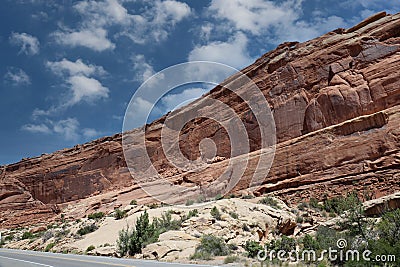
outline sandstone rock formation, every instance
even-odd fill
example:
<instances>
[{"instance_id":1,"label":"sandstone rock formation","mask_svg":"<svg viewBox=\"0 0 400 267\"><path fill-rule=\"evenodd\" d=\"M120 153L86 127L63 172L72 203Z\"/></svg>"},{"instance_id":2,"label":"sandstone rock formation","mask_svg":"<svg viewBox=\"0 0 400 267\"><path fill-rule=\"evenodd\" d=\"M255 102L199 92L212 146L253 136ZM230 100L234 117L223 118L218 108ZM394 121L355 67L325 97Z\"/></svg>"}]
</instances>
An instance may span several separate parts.
<instances>
[{"instance_id":1,"label":"sandstone rock formation","mask_svg":"<svg viewBox=\"0 0 400 267\"><path fill-rule=\"evenodd\" d=\"M279 195L288 202L296 202L311 197L322 198L341 194L346 191L352 190L378 197L400 191L400 67L400 14L390 15L380 13L349 29L339 29L304 43L285 43L264 55L253 64L242 70L262 91L272 110L276 126L277 142L275 159L270 172L256 192L261 193L267 192ZM135 183L136 177L131 178L123 157L120 134L72 148L5 166L0 171L0 227L14 226L53 216L58 210L57 206L107 192L129 188L130 195L139 200L145 198L144 192ZM231 156L229 139L222 126L207 117L208 113L217 112L211 107L202 110L201 117L186 124L181 133L180 146L183 154L191 160L199 157L199 143L205 138L211 138L217 145L217 156L225 160L213 162L201 172L194 173L181 171L168 163L160 144L161 129L166 116L146 126L147 150L154 166L162 176L176 184L185 186L207 184L221 174L227 167ZM260 155L260 132L259 127L247 105L234 93L245 91L249 84L239 84L235 92L224 89L223 85L235 82L235 74L205 96L220 100L232 107L246 125L250 141L250 160L242 179L233 191L240 191L247 187ZM169 114L169 120L180 120L184 114L195 108L201 99ZM175 195L164 188L160 188L158 198L186 199L185 195ZM148 179L149 186L156 188L160 181ZM135 130L129 137L135 138Z\"/></svg>"}]
</instances>

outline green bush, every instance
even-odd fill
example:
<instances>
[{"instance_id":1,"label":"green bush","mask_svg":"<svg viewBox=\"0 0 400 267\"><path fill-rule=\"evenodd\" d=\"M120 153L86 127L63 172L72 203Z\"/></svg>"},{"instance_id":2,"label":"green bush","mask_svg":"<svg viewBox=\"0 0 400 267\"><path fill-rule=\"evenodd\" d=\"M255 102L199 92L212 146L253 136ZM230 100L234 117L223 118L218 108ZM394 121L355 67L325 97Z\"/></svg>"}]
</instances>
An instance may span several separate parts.
<instances>
[{"instance_id":1,"label":"green bush","mask_svg":"<svg viewBox=\"0 0 400 267\"><path fill-rule=\"evenodd\" d=\"M212 235L204 235L201 239L201 240L200 244L196 247L195 253L191 256L191 259L202 259L206 260L210 259L215 256L224 256L229 255L230 251L223 239L216 237Z\"/></svg>"},{"instance_id":2,"label":"green bush","mask_svg":"<svg viewBox=\"0 0 400 267\"><path fill-rule=\"evenodd\" d=\"M133 255L141 253L142 249L149 243L156 241L158 238L158 234L155 230L154 224L150 224L148 214L146 210L138 219L135 224L135 228L130 230L128 226L126 230L125 229L121 230L119 234L119 238L117 241L117 249L121 256L129 255Z\"/></svg>"},{"instance_id":3,"label":"green bush","mask_svg":"<svg viewBox=\"0 0 400 267\"><path fill-rule=\"evenodd\" d=\"M241 259L238 256L234 255L231 255L227 256L224 260L224 264L235 263L233 262L237 262Z\"/></svg>"},{"instance_id":4,"label":"green bush","mask_svg":"<svg viewBox=\"0 0 400 267\"><path fill-rule=\"evenodd\" d=\"M369 248L373 253L374 256L379 255L394 255L399 262L400 256L400 209L398 209L393 211L387 212L382 216L382 220L378 223L377 228L377 233L380 239L376 240L369 240L370 248Z\"/></svg>"},{"instance_id":5,"label":"green bush","mask_svg":"<svg viewBox=\"0 0 400 267\"><path fill-rule=\"evenodd\" d=\"M218 194L215 196L215 200L220 200L224 198L224 196L220 194Z\"/></svg>"},{"instance_id":6,"label":"green bush","mask_svg":"<svg viewBox=\"0 0 400 267\"><path fill-rule=\"evenodd\" d=\"M131 200L130 205L137 205L137 201L135 200Z\"/></svg>"},{"instance_id":7,"label":"green bush","mask_svg":"<svg viewBox=\"0 0 400 267\"><path fill-rule=\"evenodd\" d=\"M6 241L12 241L14 239L14 235L12 234L8 235L3 239Z\"/></svg>"},{"instance_id":8,"label":"green bush","mask_svg":"<svg viewBox=\"0 0 400 267\"><path fill-rule=\"evenodd\" d=\"M48 252L57 244L53 243L49 243L46 247L44 251L47 252Z\"/></svg>"},{"instance_id":9,"label":"green bush","mask_svg":"<svg viewBox=\"0 0 400 267\"><path fill-rule=\"evenodd\" d=\"M309 207L308 203L304 202L300 202L302 203L299 203L297 207L298 207L298 209L303 211L307 208Z\"/></svg>"},{"instance_id":10,"label":"green bush","mask_svg":"<svg viewBox=\"0 0 400 267\"><path fill-rule=\"evenodd\" d=\"M217 220L221 220L221 214L216 206L214 206L211 210L211 216Z\"/></svg>"},{"instance_id":11,"label":"green bush","mask_svg":"<svg viewBox=\"0 0 400 267\"><path fill-rule=\"evenodd\" d=\"M323 209L328 212L333 212L337 214L342 214L344 211L352 209L352 208L361 204L361 200L360 200L355 192L352 192L343 197L336 197L329 199L324 200Z\"/></svg>"},{"instance_id":12,"label":"green bush","mask_svg":"<svg viewBox=\"0 0 400 267\"><path fill-rule=\"evenodd\" d=\"M190 219L190 218L198 216L198 210L196 209L192 210L190 210L188 214L189 215L187 215L182 218L182 222L183 221Z\"/></svg>"},{"instance_id":13,"label":"green bush","mask_svg":"<svg viewBox=\"0 0 400 267\"><path fill-rule=\"evenodd\" d=\"M248 255L248 257L252 258L256 258L259 252L264 250L264 249L260 244L259 242L255 241L247 241L244 247Z\"/></svg>"},{"instance_id":14,"label":"green bush","mask_svg":"<svg viewBox=\"0 0 400 267\"><path fill-rule=\"evenodd\" d=\"M284 235L279 239L272 240L267 246L268 250L273 250L277 251L281 250L284 251L289 252L296 249L296 240L288 237Z\"/></svg>"},{"instance_id":15,"label":"green bush","mask_svg":"<svg viewBox=\"0 0 400 267\"><path fill-rule=\"evenodd\" d=\"M88 217L88 219L100 219L104 217L105 216L104 212L97 212L95 213L90 214L86 217Z\"/></svg>"},{"instance_id":16,"label":"green bush","mask_svg":"<svg viewBox=\"0 0 400 267\"><path fill-rule=\"evenodd\" d=\"M119 220L125 217L126 217L127 213L126 211L123 211L119 209L116 209L114 212L114 218L117 220Z\"/></svg>"},{"instance_id":17,"label":"green bush","mask_svg":"<svg viewBox=\"0 0 400 267\"><path fill-rule=\"evenodd\" d=\"M34 236L31 232L27 231L23 233L22 238L23 239L30 239L34 237Z\"/></svg>"},{"instance_id":18,"label":"green bush","mask_svg":"<svg viewBox=\"0 0 400 267\"><path fill-rule=\"evenodd\" d=\"M234 212L230 212L229 215L234 219L238 219L239 218L238 214Z\"/></svg>"},{"instance_id":19,"label":"green bush","mask_svg":"<svg viewBox=\"0 0 400 267\"><path fill-rule=\"evenodd\" d=\"M304 218L301 216L296 216L296 222L299 223L303 223L304 222Z\"/></svg>"},{"instance_id":20,"label":"green bush","mask_svg":"<svg viewBox=\"0 0 400 267\"><path fill-rule=\"evenodd\" d=\"M255 196L248 194L250 195L244 195L240 198L245 199L253 199L254 197Z\"/></svg>"},{"instance_id":21,"label":"green bush","mask_svg":"<svg viewBox=\"0 0 400 267\"><path fill-rule=\"evenodd\" d=\"M314 239L311 235L307 234L302 238L302 243L304 251L305 250L312 250L316 251L320 248L319 244L316 239Z\"/></svg>"},{"instance_id":22,"label":"green bush","mask_svg":"<svg viewBox=\"0 0 400 267\"><path fill-rule=\"evenodd\" d=\"M178 230L180 229L182 224L182 220L172 220L172 215L173 211L171 210L166 212L161 215L161 218L154 218L153 222L155 230L159 232L160 234L171 230Z\"/></svg>"},{"instance_id":23,"label":"green bush","mask_svg":"<svg viewBox=\"0 0 400 267\"><path fill-rule=\"evenodd\" d=\"M318 200L314 198L310 198L309 202L309 206L312 208L319 210L321 210L325 207L323 205L319 204Z\"/></svg>"},{"instance_id":24,"label":"green bush","mask_svg":"<svg viewBox=\"0 0 400 267\"><path fill-rule=\"evenodd\" d=\"M77 232L78 235L82 236L95 231L99 228L94 224L89 224L91 225L87 225L79 229Z\"/></svg>"},{"instance_id":25,"label":"green bush","mask_svg":"<svg viewBox=\"0 0 400 267\"><path fill-rule=\"evenodd\" d=\"M261 204L264 204L272 207L277 209L279 208L278 201L271 197L266 197L262 199L258 202Z\"/></svg>"},{"instance_id":26,"label":"green bush","mask_svg":"<svg viewBox=\"0 0 400 267\"><path fill-rule=\"evenodd\" d=\"M185 204L186 206L190 206L194 204L196 202L193 200L188 199Z\"/></svg>"},{"instance_id":27,"label":"green bush","mask_svg":"<svg viewBox=\"0 0 400 267\"><path fill-rule=\"evenodd\" d=\"M95 249L95 246L93 245L91 245L87 247L86 252L89 252Z\"/></svg>"}]
</instances>

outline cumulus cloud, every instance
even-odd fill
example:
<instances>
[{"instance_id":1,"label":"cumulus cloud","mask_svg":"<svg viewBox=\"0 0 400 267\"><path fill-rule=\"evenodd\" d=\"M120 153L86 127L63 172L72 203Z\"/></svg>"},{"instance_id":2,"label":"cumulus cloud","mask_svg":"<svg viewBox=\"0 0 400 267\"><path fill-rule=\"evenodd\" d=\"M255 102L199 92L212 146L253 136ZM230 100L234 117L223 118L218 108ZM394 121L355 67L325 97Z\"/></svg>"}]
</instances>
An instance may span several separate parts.
<instances>
[{"instance_id":1,"label":"cumulus cloud","mask_svg":"<svg viewBox=\"0 0 400 267\"><path fill-rule=\"evenodd\" d=\"M36 124L28 124L21 126L21 130L36 134L47 134L58 135L62 137L66 140L75 142L79 140L82 136L85 137L94 137L88 135L93 134L98 131L92 129L88 129L88 128L81 130L79 121L75 118L66 118L68 119L55 120L57 121L47 119L44 123Z\"/></svg>"},{"instance_id":2,"label":"cumulus cloud","mask_svg":"<svg viewBox=\"0 0 400 267\"><path fill-rule=\"evenodd\" d=\"M152 65L146 61L145 56L141 54L139 54L132 57L133 67L135 74L134 78L136 81L143 82L150 78L151 76L155 74L155 73L154 69Z\"/></svg>"},{"instance_id":3,"label":"cumulus cloud","mask_svg":"<svg viewBox=\"0 0 400 267\"><path fill-rule=\"evenodd\" d=\"M46 134L50 134L52 131L47 125L43 124L37 124L39 125L32 124L29 124L22 126L22 130L27 131L33 133L39 133Z\"/></svg>"},{"instance_id":4,"label":"cumulus cloud","mask_svg":"<svg viewBox=\"0 0 400 267\"><path fill-rule=\"evenodd\" d=\"M102 98L108 98L109 94L109 89L101 84L101 82L90 76L102 76L107 73L102 66L84 63L82 59L78 59L74 62L64 58L60 61L52 62L46 62L46 66L55 74L62 77L64 79L64 83L69 89L69 99L63 101L63 107L74 105L83 101L91 103ZM33 115L35 116L46 115L52 111L57 111L56 106L47 111L39 110L35 110Z\"/></svg>"},{"instance_id":5,"label":"cumulus cloud","mask_svg":"<svg viewBox=\"0 0 400 267\"><path fill-rule=\"evenodd\" d=\"M10 37L10 43L21 47L19 53L24 53L27 55L34 55L39 53L40 48L40 44L39 40L35 37L29 34L25 33L13 33Z\"/></svg>"},{"instance_id":6,"label":"cumulus cloud","mask_svg":"<svg viewBox=\"0 0 400 267\"><path fill-rule=\"evenodd\" d=\"M107 37L107 31L102 28L96 28L94 29L83 29L76 31L69 30L67 31L56 31L53 35L57 43L73 47L81 46L89 48L95 51L100 52L106 50L112 50L115 48L115 44L110 41Z\"/></svg>"},{"instance_id":7,"label":"cumulus cloud","mask_svg":"<svg viewBox=\"0 0 400 267\"><path fill-rule=\"evenodd\" d=\"M97 129L88 128L84 128L82 131L83 136L87 139L89 139L97 137L103 134L102 132L95 130Z\"/></svg>"},{"instance_id":8,"label":"cumulus cloud","mask_svg":"<svg viewBox=\"0 0 400 267\"><path fill-rule=\"evenodd\" d=\"M248 31L258 36L265 29L272 25L284 22L288 20L295 19L298 17L298 8L302 1L294 1L290 0L282 3L278 3L273 1L255 0L213 0L209 6L209 10L215 17L224 19L230 22L237 30Z\"/></svg>"},{"instance_id":9,"label":"cumulus cloud","mask_svg":"<svg viewBox=\"0 0 400 267\"><path fill-rule=\"evenodd\" d=\"M103 86L98 80L81 75L76 75L68 78L67 82L70 86L72 93L72 97L67 104L72 105L76 104L82 101L90 102L90 103L102 98L108 98L109 94L109 89Z\"/></svg>"},{"instance_id":10,"label":"cumulus cloud","mask_svg":"<svg viewBox=\"0 0 400 267\"><path fill-rule=\"evenodd\" d=\"M250 57L247 51L247 47L248 39L246 35L239 31L236 35L231 38L226 42L215 41L201 46L196 46L190 53L188 57L189 61L211 61L226 64L235 68L241 68L251 63L254 59Z\"/></svg>"},{"instance_id":11,"label":"cumulus cloud","mask_svg":"<svg viewBox=\"0 0 400 267\"><path fill-rule=\"evenodd\" d=\"M172 27L179 22L190 15L191 11L190 7L185 3L172 0L163 1L159 0L153 1L144 1L140 14L132 14L124 7L123 2L112 0L95 1L91 0L83 0L74 5L74 10L83 17L77 29L61 29L53 34L56 41L60 44L66 45L74 47L81 46L89 48L99 52L106 50L111 50L115 48L115 44L110 40L109 33L111 27L117 28L118 32L114 37L126 36L136 43L143 44L151 40L158 41L162 41L167 38Z\"/></svg>"},{"instance_id":12,"label":"cumulus cloud","mask_svg":"<svg viewBox=\"0 0 400 267\"><path fill-rule=\"evenodd\" d=\"M21 86L30 85L31 83L30 77L26 74L26 72L21 69L17 68L9 68L7 72L4 76L4 81L14 86Z\"/></svg>"},{"instance_id":13,"label":"cumulus cloud","mask_svg":"<svg viewBox=\"0 0 400 267\"><path fill-rule=\"evenodd\" d=\"M50 61L46 62L46 66L50 69L56 74L60 76L62 76L66 74L71 75L82 75L89 76L95 74L102 76L103 75L107 73L102 66L93 65L91 64L87 64L82 61L82 59L78 59L74 62L66 59L67 58L63 58L61 61L53 62Z\"/></svg>"},{"instance_id":14,"label":"cumulus cloud","mask_svg":"<svg viewBox=\"0 0 400 267\"><path fill-rule=\"evenodd\" d=\"M79 132L78 134L79 127L79 123L77 119L75 118L67 118L69 119L62 120L55 122L51 123L53 124L53 129L54 133L64 136L65 139L75 141L79 139Z\"/></svg>"},{"instance_id":15,"label":"cumulus cloud","mask_svg":"<svg viewBox=\"0 0 400 267\"><path fill-rule=\"evenodd\" d=\"M311 39L334 29L341 27L348 27L349 23L342 18L334 15L328 16L314 12L314 16L307 18L303 17L303 0L288 0L279 2L266 0L212 0L208 10L209 15L219 22L224 22L228 24L233 32L242 32L248 35L256 36L263 39L268 43L276 45L284 41L305 41Z\"/></svg>"}]
</instances>

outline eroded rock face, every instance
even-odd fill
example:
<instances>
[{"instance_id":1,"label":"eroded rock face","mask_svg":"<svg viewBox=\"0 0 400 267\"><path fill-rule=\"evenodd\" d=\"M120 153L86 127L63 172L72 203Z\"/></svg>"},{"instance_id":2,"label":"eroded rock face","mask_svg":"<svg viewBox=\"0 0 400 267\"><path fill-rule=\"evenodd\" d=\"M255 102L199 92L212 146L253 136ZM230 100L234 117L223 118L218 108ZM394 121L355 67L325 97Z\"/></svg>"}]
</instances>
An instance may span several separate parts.
<instances>
[{"instance_id":1,"label":"eroded rock face","mask_svg":"<svg viewBox=\"0 0 400 267\"><path fill-rule=\"evenodd\" d=\"M380 13L347 30L339 29L304 43L285 43L263 56L250 66L242 70L260 88L271 107L275 121L278 145L272 170L258 192L273 192L292 202L311 197L319 198L339 195L348 190L366 191L377 197L399 191L400 145L400 14L390 15ZM33 219L36 210L41 210L40 216L49 217L57 210L54 205L85 198L89 196L132 185L137 177L131 178L123 157L120 134L51 154L5 166L0 172L0 198L1 226L10 226L21 223L24 212L30 212ZM199 173L184 173L168 163L160 144L161 129L165 116L146 127L147 151L154 165L161 175L179 185L205 183L220 175L227 166L231 149L228 137L222 126L208 118L207 114L224 111L211 108L202 110L202 117L185 124L180 137L180 147L186 158L195 159L200 155L199 148L200 140L211 138L217 145L217 156L226 160L211 163L209 167ZM212 90L207 96L221 101L232 107L245 124L249 135L251 158L242 180L233 191L245 189L257 163L260 144L260 130L248 106L232 92L223 88L224 84L234 82L235 75ZM179 120L187 112L195 107L196 102L169 114L170 119ZM176 196L160 187L160 196L182 198L186 196ZM240 84L235 92L245 91L249 84ZM157 186L157 180L152 180L152 186ZM9 217L10 210L14 210L14 216ZM139 170L147 166L137 166ZM129 138L135 138L134 132Z\"/></svg>"}]
</instances>

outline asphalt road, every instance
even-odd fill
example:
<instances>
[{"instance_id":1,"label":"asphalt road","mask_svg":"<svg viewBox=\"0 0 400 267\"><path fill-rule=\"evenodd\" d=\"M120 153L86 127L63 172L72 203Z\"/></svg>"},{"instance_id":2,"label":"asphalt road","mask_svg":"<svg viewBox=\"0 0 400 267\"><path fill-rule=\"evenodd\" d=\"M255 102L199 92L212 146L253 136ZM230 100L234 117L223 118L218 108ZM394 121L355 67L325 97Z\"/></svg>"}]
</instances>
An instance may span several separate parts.
<instances>
[{"instance_id":1,"label":"asphalt road","mask_svg":"<svg viewBox=\"0 0 400 267\"><path fill-rule=\"evenodd\" d=\"M64 254L31 251L0 249L0 267L38 267L42 266L49 267L96 267L109 266L132 267L175 267L173 266L182 267L211 267L207 265L197 265L173 263L168 263L153 261L149 261L129 259L123 259L107 257L88 256L84 255Z\"/></svg>"}]
</instances>

